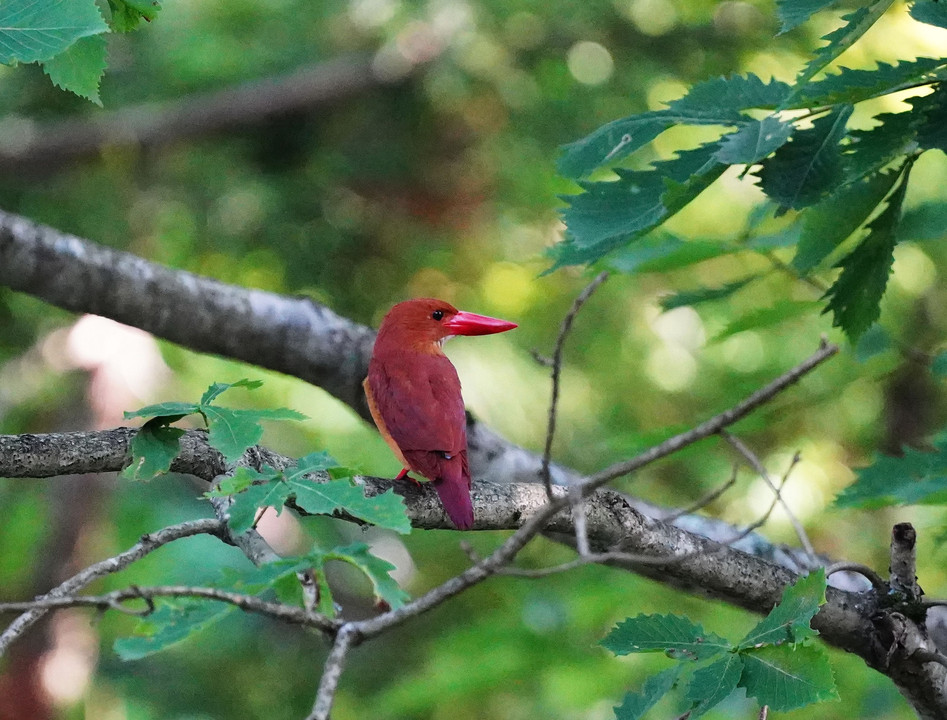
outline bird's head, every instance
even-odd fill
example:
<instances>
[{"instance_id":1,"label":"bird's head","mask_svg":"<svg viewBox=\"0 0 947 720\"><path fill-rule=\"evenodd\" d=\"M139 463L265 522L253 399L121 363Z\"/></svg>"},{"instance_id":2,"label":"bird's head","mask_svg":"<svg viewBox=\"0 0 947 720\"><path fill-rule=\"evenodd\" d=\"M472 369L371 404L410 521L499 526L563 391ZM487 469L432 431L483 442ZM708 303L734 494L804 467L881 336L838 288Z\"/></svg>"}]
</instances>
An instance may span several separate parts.
<instances>
[{"instance_id":1,"label":"bird's head","mask_svg":"<svg viewBox=\"0 0 947 720\"><path fill-rule=\"evenodd\" d=\"M458 335L482 335L498 333L516 328L517 324L499 319L458 310L451 303L431 298L420 298L396 304L383 319L378 338L378 342L392 342L402 347L409 347L422 351L437 352L448 338Z\"/></svg>"}]
</instances>

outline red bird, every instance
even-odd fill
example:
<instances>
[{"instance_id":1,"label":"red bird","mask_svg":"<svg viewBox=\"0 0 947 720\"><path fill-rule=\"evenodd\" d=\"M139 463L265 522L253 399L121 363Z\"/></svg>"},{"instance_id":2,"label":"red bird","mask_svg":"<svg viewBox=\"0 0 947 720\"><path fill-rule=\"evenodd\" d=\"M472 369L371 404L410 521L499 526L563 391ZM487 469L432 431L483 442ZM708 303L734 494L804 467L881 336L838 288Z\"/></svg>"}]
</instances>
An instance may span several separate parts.
<instances>
[{"instance_id":1,"label":"red bird","mask_svg":"<svg viewBox=\"0 0 947 720\"><path fill-rule=\"evenodd\" d=\"M392 308L383 320L376 339L367 377L363 384L372 416L381 434L404 467L397 479L402 479L411 471L431 480L448 515L458 529L469 529L473 524L473 512L470 494L470 473L468 468L465 409L457 371L442 350L443 342L456 335L483 335L503 332L518 327L515 323L462 311L441 300L422 298L399 303Z\"/></svg>"}]
</instances>

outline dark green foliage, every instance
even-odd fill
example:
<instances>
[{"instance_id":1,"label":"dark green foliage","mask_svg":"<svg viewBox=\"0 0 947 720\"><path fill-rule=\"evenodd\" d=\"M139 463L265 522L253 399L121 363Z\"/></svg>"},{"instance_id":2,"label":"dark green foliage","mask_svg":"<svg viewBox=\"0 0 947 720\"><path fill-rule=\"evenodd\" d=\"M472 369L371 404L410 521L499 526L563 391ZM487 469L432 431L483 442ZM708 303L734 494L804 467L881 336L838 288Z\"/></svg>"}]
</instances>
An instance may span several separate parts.
<instances>
[{"instance_id":1,"label":"dark green foliage","mask_svg":"<svg viewBox=\"0 0 947 720\"><path fill-rule=\"evenodd\" d=\"M933 451L925 451L905 447L901 458L878 454L871 465L856 471L856 481L839 494L835 502L840 507L876 508L888 505L943 504L947 501L947 434L941 434L933 440ZM943 361L937 361L938 368L943 365Z\"/></svg>"},{"instance_id":2,"label":"dark green foliage","mask_svg":"<svg viewBox=\"0 0 947 720\"><path fill-rule=\"evenodd\" d=\"M885 289L894 259L893 254L898 239L896 233L910 170L909 164L901 174L898 187L891 194L883 211L867 225L868 234L854 250L836 265L843 270L824 297L829 301L824 312L833 312L833 325L841 328L854 343L880 316L880 302Z\"/></svg>"},{"instance_id":3,"label":"dark green foliage","mask_svg":"<svg viewBox=\"0 0 947 720\"><path fill-rule=\"evenodd\" d=\"M777 0L777 11L781 24L780 33L786 32L805 22L815 13L834 4L837 0Z\"/></svg>"},{"instance_id":4,"label":"dark green foliage","mask_svg":"<svg viewBox=\"0 0 947 720\"><path fill-rule=\"evenodd\" d=\"M947 28L947 8L941 0L918 0L912 4L910 11L911 16L916 20L942 28Z\"/></svg>"},{"instance_id":5,"label":"dark green foliage","mask_svg":"<svg viewBox=\"0 0 947 720\"><path fill-rule=\"evenodd\" d=\"M780 206L780 211L804 208L815 203L837 186L842 174L841 149L840 143L846 132L846 123L853 110L853 106L845 104L834 108L827 114L813 121L811 128L797 129L787 144L781 146L769 160L765 161L758 172L764 192Z\"/></svg>"},{"instance_id":6,"label":"dark green foliage","mask_svg":"<svg viewBox=\"0 0 947 720\"><path fill-rule=\"evenodd\" d=\"M732 643L677 615L643 615L621 622L601 643L615 654L661 652L680 662L677 666L648 679L641 694L629 693L623 705L615 710L617 719L639 718L676 684L681 674L688 671L691 663L696 665L685 693L691 718L702 715L728 697L737 686L746 688L748 694L773 709L787 710L837 698L833 675L826 656L819 648L807 644L817 633L809 624L825 600L826 578L822 569L800 578L785 589L781 602L739 642Z\"/></svg>"}]
</instances>

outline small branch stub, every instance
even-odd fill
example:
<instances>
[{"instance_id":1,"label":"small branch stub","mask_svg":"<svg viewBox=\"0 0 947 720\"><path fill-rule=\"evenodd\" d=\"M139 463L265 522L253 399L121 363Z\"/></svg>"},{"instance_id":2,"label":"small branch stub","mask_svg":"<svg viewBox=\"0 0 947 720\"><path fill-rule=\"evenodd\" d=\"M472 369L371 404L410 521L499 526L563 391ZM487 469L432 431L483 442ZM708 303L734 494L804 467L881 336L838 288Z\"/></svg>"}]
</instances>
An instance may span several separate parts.
<instances>
[{"instance_id":1,"label":"small branch stub","mask_svg":"<svg viewBox=\"0 0 947 720\"><path fill-rule=\"evenodd\" d=\"M897 523L892 530L892 538L890 552L890 587L892 592L903 594L907 600L917 600L923 594L917 582L916 571L916 531L911 523Z\"/></svg>"}]
</instances>

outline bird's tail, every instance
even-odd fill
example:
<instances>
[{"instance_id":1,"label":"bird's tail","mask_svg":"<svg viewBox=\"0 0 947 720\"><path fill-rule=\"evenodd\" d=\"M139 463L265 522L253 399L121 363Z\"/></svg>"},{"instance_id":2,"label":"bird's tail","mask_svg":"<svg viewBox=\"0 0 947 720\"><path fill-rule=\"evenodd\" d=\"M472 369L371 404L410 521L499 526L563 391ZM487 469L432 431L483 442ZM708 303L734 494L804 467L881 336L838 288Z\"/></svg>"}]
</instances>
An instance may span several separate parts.
<instances>
[{"instance_id":1,"label":"bird's tail","mask_svg":"<svg viewBox=\"0 0 947 720\"><path fill-rule=\"evenodd\" d=\"M474 518L469 486L467 483L455 481L445 478L435 481L433 484L443 506L454 525L460 530L467 530L473 526Z\"/></svg>"}]
</instances>

